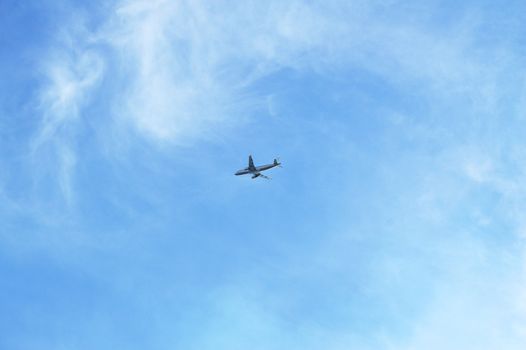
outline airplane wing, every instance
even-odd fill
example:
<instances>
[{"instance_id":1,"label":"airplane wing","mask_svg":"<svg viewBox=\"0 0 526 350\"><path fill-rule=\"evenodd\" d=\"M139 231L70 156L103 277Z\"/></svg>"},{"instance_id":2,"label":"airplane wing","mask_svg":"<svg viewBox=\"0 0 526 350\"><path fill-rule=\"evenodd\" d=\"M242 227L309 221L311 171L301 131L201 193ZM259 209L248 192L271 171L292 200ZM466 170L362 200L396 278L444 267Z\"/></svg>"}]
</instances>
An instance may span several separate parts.
<instances>
[{"instance_id":1,"label":"airplane wing","mask_svg":"<svg viewBox=\"0 0 526 350\"><path fill-rule=\"evenodd\" d=\"M256 172L256 174L255 172L251 178L254 179L258 177L260 177L264 178L268 180L272 179L271 178L267 176L260 173L261 172Z\"/></svg>"},{"instance_id":2,"label":"airplane wing","mask_svg":"<svg viewBox=\"0 0 526 350\"><path fill-rule=\"evenodd\" d=\"M255 168L252 157L253 156L249 155L249 167L248 165L249 170L254 171L255 169Z\"/></svg>"}]
</instances>

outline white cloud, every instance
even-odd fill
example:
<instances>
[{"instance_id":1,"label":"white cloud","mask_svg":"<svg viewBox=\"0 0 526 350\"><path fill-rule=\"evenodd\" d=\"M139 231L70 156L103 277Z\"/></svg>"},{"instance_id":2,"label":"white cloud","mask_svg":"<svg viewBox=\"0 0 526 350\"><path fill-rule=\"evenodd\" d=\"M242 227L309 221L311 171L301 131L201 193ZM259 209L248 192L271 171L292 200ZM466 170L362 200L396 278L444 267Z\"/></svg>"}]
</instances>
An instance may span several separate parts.
<instances>
[{"instance_id":1,"label":"white cloud","mask_svg":"<svg viewBox=\"0 0 526 350\"><path fill-rule=\"evenodd\" d=\"M391 11L392 3L355 1L351 3L336 1L322 3L297 1L246 2L237 4L212 3L200 1L128 0L119 2L96 38L106 43L114 55L117 75L111 77L121 80L123 89L114 95L118 118L126 123L130 122L144 135L153 140L180 142L213 134L217 128L235 124L253 112L253 106L266 97L254 95L250 88L261 78L285 68L336 75L339 69L358 68L380 75L383 79L428 92L433 97L461 99L484 111L494 108L497 99L504 94L496 85L506 63L513 62L514 56L504 49L476 47L479 18L467 16L447 31L438 31L419 18L428 18L433 9L422 9L412 14L397 14L388 18L378 15L384 11Z\"/></svg>"},{"instance_id":2,"label":"white cloud","mask_svg":"<svg viewBox=\"0 0 526 350\"><path fill-rule=\"evenodd\" d=\"M67 47L53 48L43 67L46 82L39 95L39 107L43 115L41 126L31 145L32 153L36 163L41 162L42 155L51 153L51 164L46 164L46 169L56 174L59 180L60 188L64 196L69 202L72 198L72 179L76 161L75 146L75 137L76 123L83 114L83 110L88 103L92 92L101 78L104 70L104 64L100 55L95 51L89 48L83 39L67 43L75 33L82 37L81 32L69 33L63 42Z\"/></svg>"},{"instance_id":3,"label":"white cloud","mask_svg":"<svg viewBox=\"0 0 526 350\"><path fill-rule=\"evenodd\" d=\"M88 50L84 50L80 52L70 52L66 55L58 55L52 58L52 61L48 63L45 74L49 82L43 90L40 97L41 101L41 107L44 111L44 116L42 128L36 142L37 146L42 142L54 137L61 126L78 118L79 114L86 103L90 92L102 75L103 65L100 57L94 52Z\"/></svg>"},{"instance_id":4,"label":"white cloud","mask_svg":"<svg viewBox=\"0 0 526 350\"><path fill-rule=\"evenodd\" d=\"M232 7L202 2L191 2L145 1L136 0L121 2L101 36L117 54L119 65L123 66L128 86L117 102L125 107L119 111L120 117L132 121L139 130L149 137L164 141L176 141L208 132L219 125L236 123L243 113L251 113L250 109L238 108L253 103L246 88L262 77L284 67L296 67L304 54L312 58L315 49L322 48L327 32L331 30L330 19L317 15L311 7L295 1L286 5L278 3L262 4L254 2Z\"/></svg>"},{"instance_id":5,"label":"white cloud","mask_svg":"<svg viewBox=\"0 0 526 350\"><path fill-rule=\"evenodd\" d=\"M497 56L504 62L512 60L514 56L501 49L497 55L490 50L474 53L478 20L467 17L447 31L437 31L420 18L428 18L433 9L423 8L412 14L399 13L389 18L379 15L397 5L390 2L355 2L251 1L235 4L200 1L124 0L116 3L98 29L89 31L81 19L62 38L66 45L48 60L46 74L51 82L41 93L44 116L43 128L35 143L40 144L42 139L48 139L67 123L76 119L87 105L89 96L103 76L109 82L101 92L113 109L105 109L107 119L116 118L117 124L127 129L130 125L146 138L159 143L178 144L221 136L222 132L250 118L268 100L250 88L261 79L285 68L330 75L347 68L360 69L377 74L387 81L418 89L419 94L426 91L434 97L453 97L469 101L483 109L492 108L500 93L494 86L503 67L494 64ZM75 152L69 152L68 160L75 159ZM74 166L61 168L73 171Z\"/></svg>"}]
</instances>

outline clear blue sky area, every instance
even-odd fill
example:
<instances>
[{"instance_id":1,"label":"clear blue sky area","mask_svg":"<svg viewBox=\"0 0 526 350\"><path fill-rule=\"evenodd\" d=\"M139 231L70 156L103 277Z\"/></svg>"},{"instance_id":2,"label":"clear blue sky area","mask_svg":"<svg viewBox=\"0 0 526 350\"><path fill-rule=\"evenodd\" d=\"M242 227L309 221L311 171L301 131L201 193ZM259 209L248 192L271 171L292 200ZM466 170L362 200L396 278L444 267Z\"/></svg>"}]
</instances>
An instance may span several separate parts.
<instances>
[{"instance_id":1,"label":"clear blue sky area","mask_svg":"<svg viewBox=\"0 0 526 350\"><path fill-rule=\"evenodd\" d=\"M0 350L137 349L168 350L320 350L521 350L526 348L526 67L525 62L526 4L522 1L273 1L180 1L176 0L68 1L2 1L0 12ZM266 171L272 180L233 175L246 166L250 153L258 166L279 157L284 167Z\"/></svg>"}]
</instances>

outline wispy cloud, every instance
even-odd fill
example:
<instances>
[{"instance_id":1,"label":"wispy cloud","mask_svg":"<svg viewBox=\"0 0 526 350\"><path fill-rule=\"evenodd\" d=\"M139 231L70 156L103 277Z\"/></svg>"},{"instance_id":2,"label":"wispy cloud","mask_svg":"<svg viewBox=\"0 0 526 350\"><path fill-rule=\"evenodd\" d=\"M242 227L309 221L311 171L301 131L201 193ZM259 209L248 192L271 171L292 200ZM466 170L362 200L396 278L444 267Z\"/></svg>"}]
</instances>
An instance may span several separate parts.
<instances>
[{"instance_id":1,"label":"wispy cloud","mask_svg":"<svg viewBox=\"0 0 526 350\"><path fill-rule=\"evenodd\" d=\"M42 120L41 125L31 145L33 157L37 160L44 154L51 154L53 161L57 166L56 175L59 180L60 189L68 201L73 197L72 182L76 159L75 148L76 130L79 120L83 115L92 93L101 79L104 71L104 63L97 51L89 48L89 37L82 28L65 32L59 39L59 44L51 49L44 61L42 68L45 77L45 81L39 95L39 108L42 112Z\"/></svg>"},{"instance_id":2,"label":"wispy cloud","mask_svg":"<svg viewBox=\"0 0 526 350\"><path fill-rule=\"evenodd\" d=\"M145 135L161 141L178 141L209 133L216 127L234 124L243 119L242 115L252 113L248 105L253 105L248 88L259 79L281 68L294 67L301 63L303 54L314 58L314 49L322 47L325 36L330 30L330 19L316 15L313 9L298 2L283 5L278 3L258 4L254 2L232 7L202 2L136 1L124 1L117 8L101 35L116 53L120 67L124 67L124 75L129 83L127 90L116 99L125 107L117 113L120 117L130 121Z\"/></svg>"},{"instance_id":3,"label":"wispy cloud","mask_svg":"<svg viewBox=\"0 0 526 350\"><path fill-rule=\"evenodd\" d=\"M216 128L236 124L255 111L250 106L261 104L250 88L261 79L285 68L329 73L342 69L365 69L395 83L421 87L446 97L459 96L482 106L489 106L500 92L495 87L504 63L515 58L504 49L476 51L478 19L467 16L448 30L439 31L424 21L406 19L428 18L429 14L420 8L411 15L397 13L388 19L378 14L393 10L391 3L358 1L351 3L336 1L325 3L294 1L285 3L274 1L264 3L252 2L230 6L203 2L126 0L117 3L100 27L88 35L76 37L64 51L65 58L52 60L50 74L54 82L50 91L45 94L54 116L48 116L47 134L64 117L54 115L71 114L71 109L82 108L79 98L93 83L92 79L100 73L100 57L86 49L86 42L95 40L107 47L106 60L112 63L112 69L107 71L107 78L121 83L113 85L116 90L104 92L115 106L113 112L119 120L134 125L145 137L163 142L180 142L214 132Z\"/></svg>"}]
</instances>

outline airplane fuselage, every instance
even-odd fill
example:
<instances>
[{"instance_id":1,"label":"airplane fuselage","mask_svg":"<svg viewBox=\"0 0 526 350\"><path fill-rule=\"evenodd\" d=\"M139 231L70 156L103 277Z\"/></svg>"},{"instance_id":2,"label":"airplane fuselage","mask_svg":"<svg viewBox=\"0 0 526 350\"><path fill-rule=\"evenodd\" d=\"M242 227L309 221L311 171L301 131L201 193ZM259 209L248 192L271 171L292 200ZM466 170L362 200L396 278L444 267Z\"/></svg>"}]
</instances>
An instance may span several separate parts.
<instances>
[{"instance_id":1,"label":"airplane fuselage","mask_svg":"<svg viewBox=\"0 0 526 350\"><path fill-rule=\"evenodd\" d=\"M248 168L245 168L240 170L235 173L236 176L240 175L251 174L257 174L261 172L262 171L270 169L277 166L277 164L268 164L266 165L258 166L253 168L252 170Z\"/></svg>"}]
</instances>

